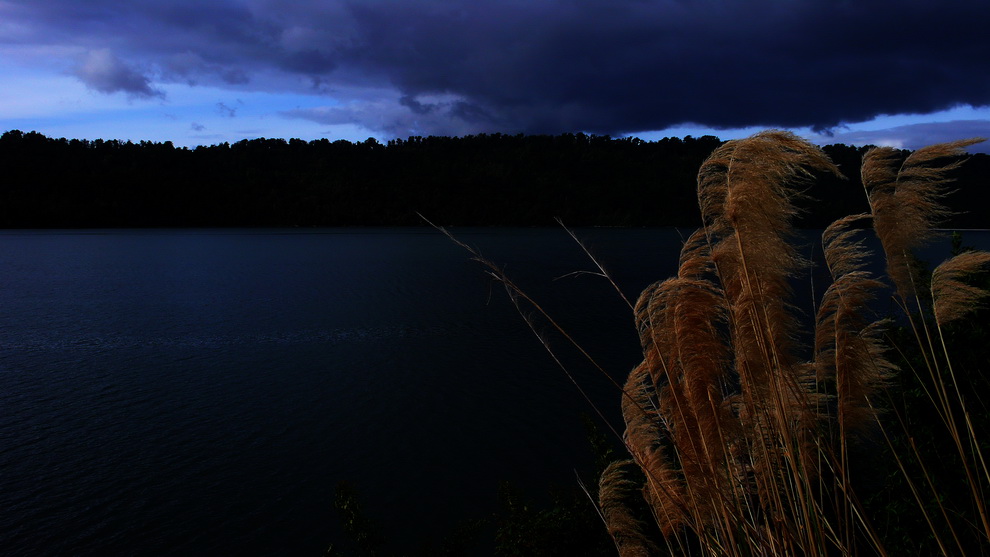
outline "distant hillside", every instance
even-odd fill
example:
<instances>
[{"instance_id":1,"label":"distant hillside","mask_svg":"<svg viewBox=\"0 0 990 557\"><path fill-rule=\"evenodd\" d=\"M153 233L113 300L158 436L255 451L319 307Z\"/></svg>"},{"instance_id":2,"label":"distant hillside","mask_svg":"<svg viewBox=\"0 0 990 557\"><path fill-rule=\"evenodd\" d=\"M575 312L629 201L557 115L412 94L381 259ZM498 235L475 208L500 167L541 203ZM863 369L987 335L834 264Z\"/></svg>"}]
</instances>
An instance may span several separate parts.
<instances>
[{"instance_id":1,"label":"distant hillside","mask_svg":"<svg viewBox=\"0 0 990 557\"><path fill-rule=\"evenodd\" d=\"M713 136L673 138L652 142L577 134L546 136L475 135L459 138L417 137L381 144L371 139L365 142L258 139L191 149L176 148L170 143L68 140L14 130L0 135L0 166L5 171L0 194L0 227L9 228L422 225L417 212L443 225L552 225L556 216L571 226L696 226L700 219L695 199L695 178L699 165L721 141ZM822 177L809 188L807 201L816 207L801 218L799 226L822 227L838 216L867 210L859 176L859 160L865 148L836 145L824 147L849 180ZM946 225L957 227L990 227L986 190L990 176L990 155L975 155L958 171L958 191L947 201L955 210L966 210Z\"/></svg>"}]
</instances>

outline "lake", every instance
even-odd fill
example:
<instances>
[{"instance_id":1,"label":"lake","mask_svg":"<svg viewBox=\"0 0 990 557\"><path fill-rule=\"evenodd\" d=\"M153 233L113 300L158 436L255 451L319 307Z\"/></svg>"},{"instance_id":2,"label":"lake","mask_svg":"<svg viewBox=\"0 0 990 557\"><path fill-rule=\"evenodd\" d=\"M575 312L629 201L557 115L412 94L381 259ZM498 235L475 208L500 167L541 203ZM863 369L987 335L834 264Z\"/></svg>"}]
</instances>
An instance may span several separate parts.
<instances>
[{"instance_id":1,"label":"lake","mask_svg":"<svg viewBox=\"0 0 990 557\"><path fill-rule=\"evenodd\" d=\"M0 552L4 555L319 555L341 534L333 507L334 488L343 479L355 485L368 512L380 521L387 537L407 543L440 538L461 518L482 517L495 510L498 485L505 480L537 494L552 484L572 484L592 460L581 417L594 412L517 314L504 292L465 251L432 229L2 231L0 235L0 516ZM560 229L468 229L453 229L455 236L481 250L538 300L595 357L604 374L554 339L570 372L607 416L617 422L619 397L608 376L620 381L641 356L629 309L608 282L585 272L595 269L579 247ZM674 272L681 239L689 229L584 229L576 232L613 273L631 301L643 287ZM985 245L990 238L983 231L965 237ZM948 253L945 238L933 250Z\"/></svg>"}]
</instances>

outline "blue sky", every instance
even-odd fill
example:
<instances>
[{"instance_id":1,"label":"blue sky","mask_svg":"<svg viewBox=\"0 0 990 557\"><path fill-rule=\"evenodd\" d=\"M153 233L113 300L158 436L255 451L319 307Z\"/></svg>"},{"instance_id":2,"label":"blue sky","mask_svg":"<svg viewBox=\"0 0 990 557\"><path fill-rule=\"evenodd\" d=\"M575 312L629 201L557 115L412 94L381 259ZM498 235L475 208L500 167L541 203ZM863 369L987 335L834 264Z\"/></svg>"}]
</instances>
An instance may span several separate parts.
<instances>
[{"instance_id":1,"label":"blue sky","mask_svg":"<svg viewBox=\"0 0 990 557\"><path fill-rule=\"evenodd\" d=\"M982 1L709 0L292 0L136 0L124 3L110 0L0 0L0 130L36 131L56 137L165 141L187 146L261 137L363 140L426 135L581 132L656 139L661 137L711 134L730 140L768 127L790 129L818 143L881 144L909 148L958 138L990 135L990 40L985 30L990 4Z\"/></svg>"}]
</instances>

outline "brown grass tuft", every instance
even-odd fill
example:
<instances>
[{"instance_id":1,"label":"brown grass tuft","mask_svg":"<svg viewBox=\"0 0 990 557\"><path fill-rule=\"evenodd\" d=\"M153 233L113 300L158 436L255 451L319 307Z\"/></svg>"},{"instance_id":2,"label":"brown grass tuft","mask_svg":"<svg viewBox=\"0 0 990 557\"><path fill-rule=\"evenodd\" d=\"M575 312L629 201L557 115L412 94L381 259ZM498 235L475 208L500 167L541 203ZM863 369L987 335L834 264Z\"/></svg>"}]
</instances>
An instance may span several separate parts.
<instances>
[{"instance_id":1,"label":"brown grass tuft","mask_svg":"<svg viewBox=\"0 0 990 557\"><path fill-rule=\"evenodd\" d=\"M911 257L912 251L921 246L930 238L932 228L950 213L940 202L946 193L945 186L951 182L950 173L962 164L965 147L984 141L980 137L924 147L903 158L900 152L888 147L873 148L864 155L861 172L864 186L867 191L874 220L874 225L888 259L888 273L902 298L909 299L914 295L918 270Z\"/></svg>"},{"instance_id":2,"label":"brown grass tuft","mask_svg":"<svg viewBox=\"0 0 990 557\"><path fill-rule=\"evenodd\" d=\"M856 236L862 232L848 228L855 222L864 219L869 215L853 215L839 220L827 228L823 234L824 253L833 281L824 294L817 316L815 334L815 362L819 379L834 381L837 401L837 415L841 441L875 424L876 411L870 399L883 386L893 367L885 357L882 339L882 322L873 320L868 315L868 305L883 284L863 270L864 260L871 255Z\"/></svg>"},{"instance_id":3,"label":"brown grass tuft","mask_svg":"<svg viewBox=\"0 0 990 557\"><path fill-rule=\"evenodd\" d=\"M628 478L628 468L635 465L632 460L620 460L611 463L603 472L599 484L599 504L609 532L621 557L647 557L655 553L656 547L644 532L644 524L629 506L629 502L635 495L638 490L637 484Z\"/></svg>"},{"instance_id":4,"label":"brown grass tuft","mask_svg":"<svg viewBox=\"0 0 990 557\"><path fill-rule=\"evenodd\" d=\"M989 291L967 284L963 279L967 276L982 271L990 261L990 253L978 251L968 251L955 256L939 265L933 272L931 286L935 316L940 326L954 321L979 308L983 299L990 295Z\"/></svg>"}]
</instances>

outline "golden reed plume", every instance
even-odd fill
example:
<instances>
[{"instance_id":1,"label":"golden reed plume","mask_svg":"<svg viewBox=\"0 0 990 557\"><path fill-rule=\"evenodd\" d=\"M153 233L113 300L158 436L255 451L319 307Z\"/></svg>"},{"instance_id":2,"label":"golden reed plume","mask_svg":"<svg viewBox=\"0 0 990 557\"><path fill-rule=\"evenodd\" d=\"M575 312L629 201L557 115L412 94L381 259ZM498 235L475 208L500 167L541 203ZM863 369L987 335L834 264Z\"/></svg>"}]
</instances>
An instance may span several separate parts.
<instances>
[{"instance_id":1,"label":"golden reed plume","mask_svg":"<svg viewBox=\"0 0 990 557\"><path fill-rule=\"evenodd\" d=\"M941 264L933 271L931 285L934 313L939 325L945 325L979 308L982 301L989 292L968 284L963 280L966 276L982 271L990 261L990 252L967 251L951 258Z\"/></svg>"},{"instance_id":2,"label":"golden reed plume","mask_svg":"<svg viewBox=\"0 0 990 557\"><path fill-rule=\"evenodd\" d=\"M950 182L949 174L963 162L960 156L965 153L964 148L984 140L976 138L923 147L904 158L899 151L889 147L873 148L864 155L861 174L868 195L876 231L888 260L887 272L902 298L907 299L914 295L918 269L911 257L911 252L922 245L930 238L933 226L950 213L940 202L945 193L944 186Z\"/></svg>"},{"instance_id":3,"label":"golden reed plume","mask_svg":"<svg viewBox=\"0 0 990 557\"><path fill-rule=\"evenodd\" d=\"M645 525L630 509L627 502L636 495L637 483L628 479L628 469L634 465L632 460L620 460L611 463L603 472L599 484L599 500L603 518L614 541L620 557L647 557L655 551L656 547L644 532Z\"/></svg>"}]
</instances>

